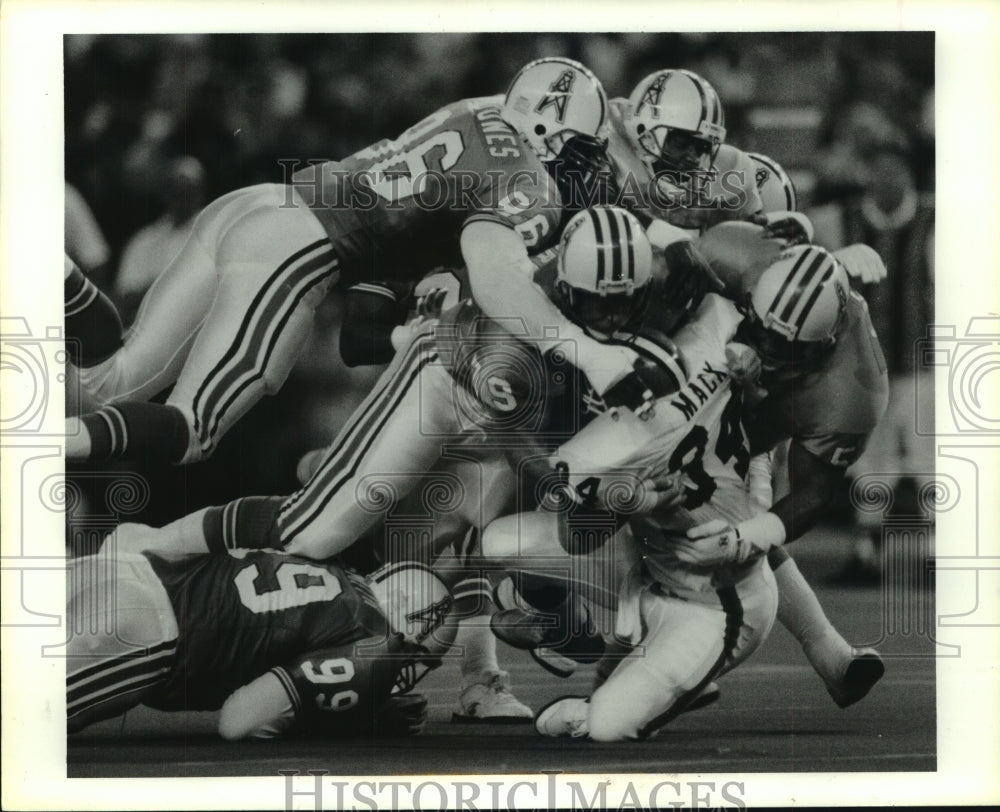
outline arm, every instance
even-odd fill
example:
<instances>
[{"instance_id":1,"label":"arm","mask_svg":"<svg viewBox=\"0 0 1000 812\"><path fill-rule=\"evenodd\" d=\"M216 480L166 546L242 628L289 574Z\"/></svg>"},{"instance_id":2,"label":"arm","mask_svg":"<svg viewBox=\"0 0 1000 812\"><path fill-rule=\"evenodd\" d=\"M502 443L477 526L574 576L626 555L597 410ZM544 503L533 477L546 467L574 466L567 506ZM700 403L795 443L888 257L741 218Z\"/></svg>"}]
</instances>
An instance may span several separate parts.
<instances>
[{"instance_id":1,"label":"arm","mask_svg":"<svg viewBox=\"0 0 1000 812\"><path fill-rule=\"evenodd\" d=\"M836 490L844 475L844 469L823 460L811 453L798 442L792 441L789 451L789 476L793 491L773 505L770 512L777 516L784 528L787 541L794 541L813 527L826 511Z\"/></svg>"},{"instance_id":2,"label":"arm","mask_svg":"<svg viewBox=\"0 0 1000 812\"><path fill-rule=\"evenodd\" d=\"M271 738L283 735L294 725L296 717L292 702L281 681L274 672L268 672L238 689L228 697L221 710L218 725L218 732L223 739L234 740L249 738Z\"/></svg>"},{"instance_id":3,"label":"arm","mask_svg":"<svg viewBox=\"0 0 1000 812\"><path fill-rule=\"evenodd\" d=\"M536 344L542 352L562 347L585 374L600 395L631 373L635 354L626 348L602 344L584 334L581 328L569 321L531 280L529 274L533 269L523 239L513 227L491 219L474 219L466 225L461 234L461 250L468 269L473 296L486 315L504 322L505 317L517 317L524 326L527 334L517 336ZM558 339L544 340L545 328L557 328Z\"/></svg>"}]
</instances>

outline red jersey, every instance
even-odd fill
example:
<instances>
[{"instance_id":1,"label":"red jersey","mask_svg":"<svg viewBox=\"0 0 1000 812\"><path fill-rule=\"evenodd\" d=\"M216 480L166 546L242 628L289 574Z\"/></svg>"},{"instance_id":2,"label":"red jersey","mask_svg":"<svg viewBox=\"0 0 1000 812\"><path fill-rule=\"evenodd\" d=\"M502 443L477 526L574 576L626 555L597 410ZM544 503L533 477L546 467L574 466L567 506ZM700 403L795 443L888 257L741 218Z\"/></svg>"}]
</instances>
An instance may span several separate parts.
<instances>
[{"instance_id":1,"label":"red jersey","mask_svg":"<svg viewBox=\"0 0 1000 812\"><path fill-rule=\"evenodd\" d=\"M459 101L436 111L394 140L383 140L345 159L312 165L294 174L292 184L328 232L340 262L342 278L347 284L373 280L417 280L437 267L462 267L459 238L463 226L478 219L496 220L517 229L531 253L542 250L556 240L562 205L553 179L513 128L500 118L502 96Z\"/></svg>"}]
</instances>

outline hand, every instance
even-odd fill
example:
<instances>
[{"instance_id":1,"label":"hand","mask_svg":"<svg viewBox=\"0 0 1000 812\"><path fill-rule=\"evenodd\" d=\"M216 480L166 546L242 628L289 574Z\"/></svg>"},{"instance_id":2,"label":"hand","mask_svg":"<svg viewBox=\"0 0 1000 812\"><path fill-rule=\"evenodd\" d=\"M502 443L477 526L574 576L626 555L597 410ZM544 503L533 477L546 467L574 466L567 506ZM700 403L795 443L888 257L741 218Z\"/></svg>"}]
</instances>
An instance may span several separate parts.
<instances>
[{"instance_id":1,"label":"hand","mask_svg":"<svg viewBox=\"0 0 1000 812\"><path fill-rule=\"evenodd\" d=\"M856 243L837 250L833 252L851 277L858 279L865 284L877 284L886 278L887 274L886 266L877 252L869 246L861 243Z\"/></svg>"},{"instance_id":2,"label":"hand","mask_svg":"<svg viewBox=\"0 0 1000 812\"><path fill-rule=\"evenodd\" d=\"M445 300L448 294L448 289L441 287L432 287L416 299L415 310L418 317L431 318L438 318L442 312Z\"/></svg>"},{"instance_id":3,"label":"hand","mask_svg":"<svg viewBox=\"0 0 1000 812\"><path fill-rule=\"evenodd\" d=\"M661 472L651 472L641 481L645 497L643 505L638 512L643 513L659 512L664 513L674 510L682 506L686 493L680 473Z\"/></svg>"},{"instance_id":4,"label":"hand","mask_svg":"<svg viewBox=\"0 0 1000 812\"><path fill-rule=\"evenodd\" d=\"M394 327L390 336L390 340L394 350L397 352L404 346L408 346L411 341L419 335L425 333L430 332L438 323L438 318L429 318L422 316L418 316L411 321L405 324Z\"/></svg>"},{"instance_id":5,"label":"hand","mask_svg":"<svg viewBox=\"0 0 1000 812\"><path fill-rule=\"evenodd\" d=\"M761 360L755 350L750 346L736 342L730 342L725 349L725 356L728 371L734 383L743 390L746 404L752 406L763 400L768 394L767 390L760 385L759 381L762 370Z\"/></svg>"},{"instance_id":6,"label":"hand","mask_svg":"<svg viewBox=\"0 0 1000 812\"><path fill-rule=\"evenodd\" d=\"M804 216L796 212L780 212L764 216L762 239L777 239L782 240L789 246L808 244L812 241L811 225Z\"/></svg>"},{"instance_id":7,"label":"hand","mask_svg":"<svg viewBox=\"0 0 1000 812\"><path fill-rule=\"evenodd\" d=\"M678 559L687 563L709 567L730 564L742 564L755 555L762 554L786 541L786 530L783 523L773 512L763 512L742 522L734 528L727 521L718 519L707 522L687 530L687 541L678 542L675 549Z\"/></svg>"},{"instance_id":8,"label":"hand","mask_svg":"<svg viewBox=\"0 0 1000 812\"><path fill-rule=\"evenodd\" d=\"M377 713L374 723L373 734L381 736L407 736L418 735L423 731L427 721L427 698L422 694L412 693L391 696Z\"/></svg>"},{"instance_id":9,"label":"hand","mask_svg":"<svg viewBox=\"0 0 1000 812\"><path fill-rule=\"evenodd\" d=\"M704 567L714 567L745 562L756 550L747 540L741 537L738 528L734 528L726 520L716 519L702 524L688 530L686 535L689 541L676 543L675 550L677 558L686 563Z\"/></svg>"}]
</instances>

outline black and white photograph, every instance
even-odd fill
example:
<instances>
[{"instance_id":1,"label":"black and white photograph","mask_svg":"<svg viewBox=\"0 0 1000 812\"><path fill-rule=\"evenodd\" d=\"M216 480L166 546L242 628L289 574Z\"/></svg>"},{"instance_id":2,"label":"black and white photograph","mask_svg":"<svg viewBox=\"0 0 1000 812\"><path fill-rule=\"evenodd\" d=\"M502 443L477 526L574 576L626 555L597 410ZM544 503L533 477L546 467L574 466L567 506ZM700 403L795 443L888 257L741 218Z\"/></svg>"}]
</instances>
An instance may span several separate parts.
<instances>
[{"instance_id":1,"label":"black and white photograph","mask_svg":"<svg viewBox=\"0 0 1000 812\"><path fill-rule=\"evenodd\" d=\"M931 3L874 4L870 20L836 13L859 6L762 4L759 17L739 4L585 8L557 4L536 22L509 9L473 11L378 2L339 18L333 4L207 4L204 20L188 5L14 4L3 23L2 363L4 770L23 776L5 795L5 808L701 808L794 805L982 804L1000 800L994 772L1000 579L996 493L1000 419L1000 290L995 272L998 14L986 4L959 4L952 20Z\"/></svg>"}]
</instances>

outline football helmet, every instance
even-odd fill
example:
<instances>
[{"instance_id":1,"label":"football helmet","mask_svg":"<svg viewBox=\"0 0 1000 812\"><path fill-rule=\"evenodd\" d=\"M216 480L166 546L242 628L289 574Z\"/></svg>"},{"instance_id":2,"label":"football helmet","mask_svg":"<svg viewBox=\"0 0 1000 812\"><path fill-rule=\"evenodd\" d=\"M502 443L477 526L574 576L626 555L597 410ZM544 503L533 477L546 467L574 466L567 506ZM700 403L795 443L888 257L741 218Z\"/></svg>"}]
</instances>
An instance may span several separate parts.
<instances>
[{"instance_id":1,"label":"football helmet","mask_svg":"<svg viewBox=\"0 0 1000 812\"><path fill-rule=\"evenodd\" d=\"M520 70L508 88L500 116L521 135L555 180L564 203L573 212L601 199L600 175L607 165L606 140L601 134L606 124L608 105L602 85L595 75L583 65L571 59L558 57L535 60Z\"/></svg>"},{"instance_id":2,"label":"football helmet","mask_svg":"<svg viewBox=\"0 0 1000 812\"><path fill-rule=\"evenodd\" d=\"M598 207L577 213L569 222L563 232L557 261L556 302L568 317L591 332L604 337L637 323L645 311L652 274L652 250L641 224L631 213L617 207Z\"/></svg>"},{"instance_id":3,"label":"football helmet","mask_svg":"<svg viewBox=\"0 0 1000 812\"><path fill-rule=\"evenodd\" d=\"M453 608L453 598L450 591L436 574L428 567L418 562L404 561L386 565L372 573L368 578L371 589L382 608L393 631L401 634L406 641L421 646L431 654L443 654L453 643L456 629L446 622Z\"/></svg>"},{"instance_id":4,"label":"football helmet","mask_svg":"<svg viewBox=\"0 0 1000 812\"><path fill-rule=\"evenodd\" d=\"M753 347L760 357L763 373L785 372L795 374L812 371L819 365L834 345L846 312L849 283L845 270L833 254L817 246L808 245L793 247L783 251L755 282L744 305L745 318L737 331L736 340Z\"/></svg>"},{"instance_id":5,"label":"football helmet","mask_svg":"<svg viewBox=\"0 0 1000 812\"><path fill-rule=\"evenodd\" d=\"M638 83L629 98L629 113L626 120L626 127L635 152L649 167L654 175L665 174L683 177L693 171L709 171L726 136L722 105L714 88L703 78L689 70L669 69L654 72Z\"/></svg>"},{"instance_id":6,"label":"football helmet","mask_svg":"<svg viewBox=\"0 0 1000 812\"><path fill-rule=\"evenodd\" d=\"M755 165L755 183L763 205L763 212L767 213L787 211L797 211L797 197L794 185L782 166L768 156L757 153L747 153Z\"/></svg>"},{"instance_id":7,"label":"football helmet","mask_svg":"<svg viewBox=\"0 0 1000 812\"><path fill-rule=\"evenodd\" d=\"M576 135L596 139L606 122L608 105L604 90L599 80L590 70L575 60L559 57L548 57L533 61L520 70L508 87L500 115L524 137L534 153L544 162L552 161L559 156L567 142Z\"/></svg>"}]
</instances>

